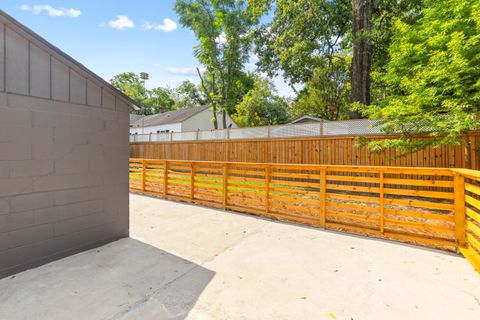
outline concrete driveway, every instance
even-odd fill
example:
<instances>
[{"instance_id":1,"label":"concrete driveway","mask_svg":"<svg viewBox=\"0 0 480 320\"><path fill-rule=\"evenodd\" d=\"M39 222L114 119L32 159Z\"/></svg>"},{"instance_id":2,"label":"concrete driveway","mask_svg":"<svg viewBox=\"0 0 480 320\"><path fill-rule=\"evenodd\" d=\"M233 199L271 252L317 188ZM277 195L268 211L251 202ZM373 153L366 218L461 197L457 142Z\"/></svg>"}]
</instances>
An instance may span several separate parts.
<instances>
[{"instance_id":1,"label":"concrete driveway","mask_svg":"<svg viewBox=\"0 0 480 320\"><path fill-rule=\"evenodd\" d=\"M37 268L0 281L0 319L284 319L463 319L480 319L480 275L461 257L454 254L396 243L267 220L257 217L135 195L131 195L131 239L126 239Z\"/></svg>"}]
</instances>

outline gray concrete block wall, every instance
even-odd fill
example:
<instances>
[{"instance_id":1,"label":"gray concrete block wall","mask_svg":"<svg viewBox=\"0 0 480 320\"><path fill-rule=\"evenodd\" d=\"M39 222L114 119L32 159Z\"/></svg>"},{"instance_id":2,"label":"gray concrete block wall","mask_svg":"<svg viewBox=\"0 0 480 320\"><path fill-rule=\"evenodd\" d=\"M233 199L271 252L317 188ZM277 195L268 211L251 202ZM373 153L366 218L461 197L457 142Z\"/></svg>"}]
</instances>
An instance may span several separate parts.
<instances>
[{"instance_id":1,"label":"gray concrete block wall","mask_svg":"<svg viewBox=\"0 0 480 320\"><path fill-rule=\"evenodd\" d=\"M0 24L0 278L7 275L92 247L127 236L129 232L128 211L128 158L129 154L128 135L128 104L112 90L73 65L61 56L57 56L41 43L27 37L8 25ZM6 58L1 54L6 51Z\"/></svg>"}]
</instances>

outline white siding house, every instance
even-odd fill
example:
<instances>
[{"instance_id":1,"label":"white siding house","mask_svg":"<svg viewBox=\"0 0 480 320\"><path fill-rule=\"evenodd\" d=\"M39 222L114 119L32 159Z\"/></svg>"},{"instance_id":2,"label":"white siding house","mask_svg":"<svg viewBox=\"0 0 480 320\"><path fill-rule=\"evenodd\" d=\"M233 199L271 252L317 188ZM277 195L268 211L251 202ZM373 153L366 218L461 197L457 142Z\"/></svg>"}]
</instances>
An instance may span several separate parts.
<instances>
[{"instance_id":1,"label":"white siding house","mask_svg":"<svg viewBox=\"0 0 480 320\"><path fill-rule=\"evenodd\" d=\"M176 110L143 117L133 122L130 127L130 134L145 134L156 133L179 132L184 132L202 130L213 130L214 128L211 120L213 116L210 106L202 106ZM238 127L228 114L227 117L227 127L236 128ZM219 128L222 128L222 124L221 113L216 117L218 117Z\"/></svg>"}]
</instances>

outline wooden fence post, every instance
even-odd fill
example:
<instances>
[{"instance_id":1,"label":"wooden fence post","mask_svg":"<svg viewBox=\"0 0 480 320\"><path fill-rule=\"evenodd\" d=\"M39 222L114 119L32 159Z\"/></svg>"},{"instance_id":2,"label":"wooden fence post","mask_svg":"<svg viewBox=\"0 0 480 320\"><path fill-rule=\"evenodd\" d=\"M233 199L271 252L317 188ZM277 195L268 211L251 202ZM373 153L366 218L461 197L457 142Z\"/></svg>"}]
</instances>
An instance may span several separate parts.
<instances>
[{"instance_id":1,"label":"wooden fence post","mask_svg":"<svg viewBox=\"0 0 480 320\"><path fill-rule=\"evenodd\" d=\"M225 163L223 169L223 208L225 209L227 206L228 186L228 163Z\"/></svg>"},{"instance_id":2,"label":"wooden fence post","mask_svg":"<svg viewBox=\"0 0 480 320\"><path fill-rule=\"evenodd\" d=\"M455 172L454 179L454 204L455 226L455 231L457 243L459 247L465 247L466 243L465 220L465 177L461 174Z\"/></svg>"},{"instance_id":3,"label":"wooden fence post","mask_svg":"<svg viewBox=\"0 0 480 320\"><path fill-rule=\"evenodd\" d=\"M321 167L320 170L320 183L319 188L320 188L319 192L320 208L320 217L319 221L320 227L325 228L326 224L326 167Z\"/></svg>"},{"instance_id":4,"label":"wooden fence post","mask_svg":"<svg viewBox=\"0 0 480 320\"><path fill-rule=\"evenodd\" d=\"M380 218L380 231L383 235L384 231L384 173L385 172L381 171L379 173L379 194L380 200L379 198Z\"/></svg>"},{"instance_id":5,"label":"wooden fence post","mask_svg":"<svg viewBox=\"0 0 480 320\"><path fill-rule=\"evenodd\" d=\"M165 198L166 198L168 190L168 164L167 160L164 160L164 171L163 188L164 186L163 194Z\"/></svg>"},{"instance_id":6,"label":"wooden fence post","mask_svg":"<svg viewBox=\"0 0 480 320\"><path fill-rule=\"evenodd\" d=\"M471 165L470 163L470 168L474 170L478 170L480 169L478 166L477 153L475 141L475 137L473 135L469 135L469 140L470 150L469 155L470 153L470 159Z\"/></svg>"},{"instance_id":7,"label":"wooden fence post","mask_svg":"<svg viewBox=\"0 0 480 320\"><path fill-rule=\"evenodd\" d=\"M195 170L194 163L192 162L190 163L191 167L191 174L190 189L191 187L190 194L191 192L190 197L191 201L193 202L194 198L194 186L195 174Z\"/></svg>"},{"instance_id":8,"label":"wooden fence post","mask_svg":"<svg viewBox=\"0 0 480 320\"><path fill-rule=\"evenodd\" d=\"M265 168L265 213L268 213L269 211L269 205L270 187L270 175L271 169L270 165L267 165Z\"/></svg>"},{"instance_id":9,"label":"wooden fence post","mask_svg":"<svg viewBox=\"0 0 480 320\"><path fill-rule=\"evenodd\" d=\"M323 136L324 134L324 120L320 120L320 136Z\"/></svg>"},{"instance_id":10,"label":"wooden fence post","mask_svg":"<svg viewBox=\"0 0 480 320\"><path fill-rule=\"evenodd\" d=\"M144 159L142 159L142 192L145 192L146 188L146 160Z\"/></svg>"}]
</instances>

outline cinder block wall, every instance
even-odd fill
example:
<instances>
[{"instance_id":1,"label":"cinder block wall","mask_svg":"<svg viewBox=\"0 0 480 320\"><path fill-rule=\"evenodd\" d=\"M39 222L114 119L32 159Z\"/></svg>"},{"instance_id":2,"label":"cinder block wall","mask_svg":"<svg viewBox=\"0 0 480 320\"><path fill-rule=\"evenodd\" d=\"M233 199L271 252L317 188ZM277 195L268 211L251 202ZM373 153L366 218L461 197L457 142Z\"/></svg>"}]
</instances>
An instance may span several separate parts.
<instances>
[{"instance_id":1,"label":"cinder block wall","mask_svg":"<svg viewBox=\"0 0 480 320\"><path fill-rule=\"evenodd\" d=\"M31 267L129 235L128 211L128 106L113 90L65 57L60 55L43 43L0 15L0 278Z\"/></svg>"}]
</instances>

